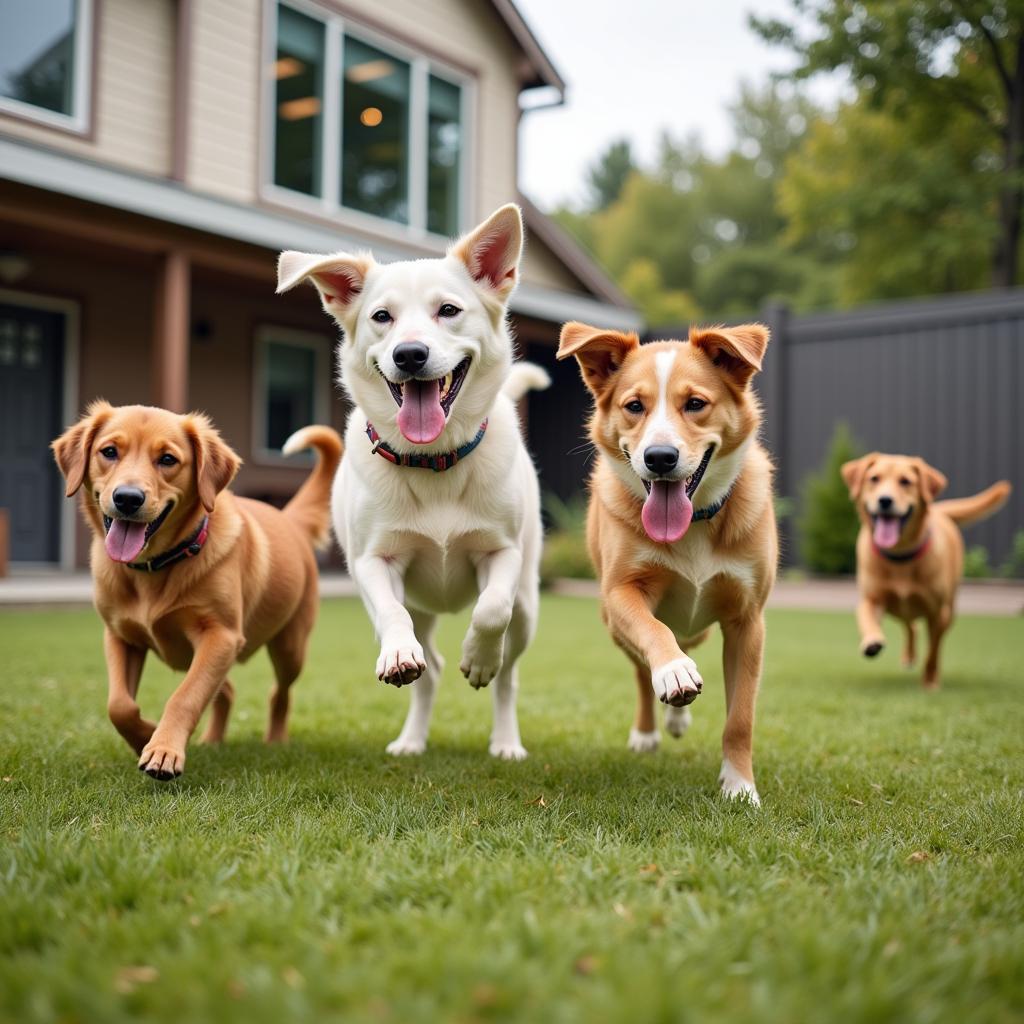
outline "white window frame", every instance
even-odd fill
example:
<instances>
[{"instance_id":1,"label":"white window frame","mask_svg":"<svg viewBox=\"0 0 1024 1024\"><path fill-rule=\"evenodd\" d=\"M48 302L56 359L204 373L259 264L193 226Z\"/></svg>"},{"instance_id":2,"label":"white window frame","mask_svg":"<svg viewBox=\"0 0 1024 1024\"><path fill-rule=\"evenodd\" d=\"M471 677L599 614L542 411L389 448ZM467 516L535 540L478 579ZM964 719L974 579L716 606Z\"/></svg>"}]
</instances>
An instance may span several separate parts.
<instances>
[{"instance_id":1,"label":"white window frame","mask_svg":"<svg viewBox=\"0 0 1024 1024\"><path fill-rule=\"evenodd\" d=\"M289 189L274 182L275 133L276 129L275 82L271 72L276 57L278 0L264 0L262 99L263 103L260 190L262 199L335 220L355 228L403 241L421 241L435 247L446 243L448 236L427 230L428 136L427 129L430 74L459 86L462 144L459 156L459 194L455 234L465 231L473 210L472 183L476 91L473 77L451 66L413 50L403 44L311 0L281 0L284 5L323 23L325 28L322 164L320 198ZM347 34L410 64L408 164L409 172L409 224L405 224L342 205L341 198L341 89L343 85L343 40Z\"/></svg>"},{"instance_id":2,"label":"white window frame","mask_svg":"<svg viewBox=\"0 0 1024 1024\"><path fill-rule=\"evenodd\" d=\"M92 66L95 0L76 0L76 14L72 100L73 113L69 115L46 109L23 101L0 95L0 113L10 114L29 121L81 135L88 134L91 115L93 70Z\"/></svg>"},{"instance_id":3,"label":"white window frame","mask_svg":"<svg viewBox=\"0 0 1024 1024\"><path fill-rule=\"evenodd\" d=\"M313 423L327 424L330 411L331 383L331 355L334 343L324 334L284 326L267 324L257 328L254 348L252 406L252 440L251 449L253 461L260 464L302 466L302 455L284 456L281 451L267 448L265 444L267 425L267 351L269 344L282 344L311 350L314 354Z\"/></svg>"}]
</instances>

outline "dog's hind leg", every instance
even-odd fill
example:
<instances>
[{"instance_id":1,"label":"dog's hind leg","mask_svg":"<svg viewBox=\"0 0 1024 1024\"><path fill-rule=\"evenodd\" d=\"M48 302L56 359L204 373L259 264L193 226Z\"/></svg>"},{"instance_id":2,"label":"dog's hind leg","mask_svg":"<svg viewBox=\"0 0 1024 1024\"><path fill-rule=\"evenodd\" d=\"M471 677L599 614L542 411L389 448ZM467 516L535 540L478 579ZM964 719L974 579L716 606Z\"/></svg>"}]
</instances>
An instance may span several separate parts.
<instances>
[{"instance_id":1,"label":"dog's hind leg","mask_svg":"<svg viewBox=\"0 0 1024 1024\"><path fill-rule=\"evenodd\" d=\"M410 610L415 633L422 645L426 667L419 677L411 686L409 711L399 736L386 747L387 752L394 755L416 755L424 753L426 747L433 704L445 662L435 646L434 637L437 616Z\"/></svg>"},{"instance_id":2,"label":"dog's hind leg","mask_svg":"<svg viewBox=\"0 0 1024 1024\"><path fill-rule=\"evenodd\" d=\"M493 726L489 746L489 754L504 760L524 760L527 756L527 752L521 741L516 708L519 683L517 661L529 645L535 630L539 599L535 589L528 588L517 596L505 641L504 660L494 681L493 694Z\"/></svg>"},{"instance_id":3,"label":"dog's hind leg","mask_svg":"<svg viewBox=\"0 0 1024 1024\"><path fill-rule=\"evenodd\" d=\"M938 689L940 683L939 676L939 656L942 639L952 620L952 607L947 605L940 609L936 616L928 619L929 647L922 681L922 685L927 689Z\"/></svg>"},{"instance_id":4,"label":"dog's hind leg","mask_svg":"<svg viewBox=\"0 0 1024 1024\"><path fill-rule=\"evenodd\" d=\"M916 631L914 622L910 621L904 622L905 634L905 642L901 660L903 667L910 669L913 667L916 659Z\"/></svg>"},{"instance_id":5,"label":"dog's hind leg","mask_svg":"<svg viewBox=\"0 0 1024 1024\"><path fill-rule=\"evenodd\" d=\"M310 627L306 620L298 615L266 645L274 669L276 682L270 697L269 721L265 739L267 743L283 742L287 740L287 723L290 706L290 689L300 673L305 660Z\"/></svg>"},{"instance_id":6,"label":"dog's hind leg","mask_svg":"<svg viewBox=\"0 0 1024 1024\"><path fill-rule=\"evenodd\" d=\"M635 667L637 690L637 704L635 720L629 735L628 748L636 753L652 752L658 749L660 742L660 734L657 728L654 707L654 693L652 688L650 670L645 666L636 663Z\"/></svg>"},{"instance_id":7,"label":"dog's hind leg","mask_svg":"<svg viewBox=\"0 0 1024 1024\"><path fill-rule=\"evenodd\" d=\"M231 710L233 705L235 694L234 687L230 681L226 678L214 698L212 703L210 720L200 742L208 744L216 744L224 740Z\"/></svg>"}]
</instances>

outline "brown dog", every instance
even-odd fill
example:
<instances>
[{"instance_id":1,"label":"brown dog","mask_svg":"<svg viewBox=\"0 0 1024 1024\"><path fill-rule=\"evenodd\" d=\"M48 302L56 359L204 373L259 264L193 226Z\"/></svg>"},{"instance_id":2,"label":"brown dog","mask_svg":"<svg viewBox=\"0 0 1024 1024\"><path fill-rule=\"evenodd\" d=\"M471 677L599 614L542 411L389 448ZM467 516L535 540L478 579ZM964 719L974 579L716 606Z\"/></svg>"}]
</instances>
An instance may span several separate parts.
<instances>
[{"instance_id":1,"label":"brown dog","mask_svg":"<svg viewBox=\"0 0 1024 1024\"><path fill-rule=\"evenodd\" d=\"M857 542L857 576L860 593L857 616L863 655L874 658L885 646L880 620L884 611L903 621L905 630L904 666L911 667L915 659L915 619L926 619L930 645L921 682L931 690L939 686L939 653L942 637L952 623L956 591L962 574L964 545L959 528L986 519L1002 507L1012 490L1008 481L1000 481L975 496L938 502L934 501L947 485L946 476L920 458L874 452L841 466L842 477L863 521Z\"/></svg>"},{"instance_id":2,"label":"brown dog","mask_svg":"<svg viewBox=\"0 0 1024 1024\"><path fill-rule=\"evenodd\" d=\"M770 461L756 439L761 410L748 384L761 365L769 334L760 324L690 331L689 340L640 344L636 336L570 323L563 327L558 357L575 356L595 403L589 431L599 455L592 477L587 532L589 550L600 579L604 617L614 640L636 664L638 706L629 746L635 750L653 750L658 743L653 697L668 705L666 728L679 737L690 722L689 704L700 692L703 680L686 651L701 642L716 621L723 630L727 717L723 738L722 793L759 803L752 767L752 738L755 702L761 673L765 631L762 611L776 576L777 546Z\"/></svg>"},{"instance_id":3,"label":"brown dog","mask_svg":"<svg viewBox=\"0 0 1024 1024\"><path fill-rule=\"evenodd\" d=\"M56 460L66 479L68 497L82 488L82 511L94 534L91 556L96 606L106 624L104 645L109 677L108 713L115 726L140 757L139 769L165 781L183 773L186 745L206 707L213 701L213 713L203 740L218 743L224 736L234 695L228 670L266 644L275 671L276 685L271 701L267 742L285 740L290 687L300 673L318 605L317 569L312 546L327 538L329 489L341 458L342 442L332 429L316 425L297 432L285 447L286 454L313 446L320 456L313 472L284 510L226 492L241 462L202 414L180 415L145 406L114 407L102 401L92 404L83 418L52 444ZM141 717L136 696L147 650L186 674L156 725Z\"/></svg>"}]
</instances>

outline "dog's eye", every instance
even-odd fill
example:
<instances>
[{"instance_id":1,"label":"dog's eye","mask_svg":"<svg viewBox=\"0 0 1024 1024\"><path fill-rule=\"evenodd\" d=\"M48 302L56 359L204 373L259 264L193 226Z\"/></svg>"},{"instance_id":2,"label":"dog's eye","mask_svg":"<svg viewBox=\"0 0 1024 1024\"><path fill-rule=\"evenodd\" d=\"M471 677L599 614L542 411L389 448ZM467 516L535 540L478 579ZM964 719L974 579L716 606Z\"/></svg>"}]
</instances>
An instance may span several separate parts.
<instances>
[{"instance_id":1,"label":"dog's eye","mask_svg":"<svg viewBox=\"0 0 1024 1024\"><path fill-rule=\"evenodd\" d=\"M392 318L390 314L387 310L382 308L375 311L371 316L372 320L380 324L386 324L391 322Z\"/></svg>"},{"instance_id":2,"label":"dog's eye","mask_svg":"<svg viewBox=\"0 0 1024 1024\"><path fill-rule=\"evenodd\" d=\"M876 474L869 477L869 483L873 484L877 484L880 480L880 476Z\"/></svg>"},{"instance_id":3,"label":"dog's eye","mask_svg":"<svg viewBox=\"0 0 1024 1024\"><path fill-rule=\"evenodd\" d=\"M700 411L706 407L708 403L703 399L696 397L690 397L686 402L684 406L684 411L689 412L696 412Z\"/></svg>"},{"instance_id":4,"label":"dog's eye","mask_svg":"<svg viewBox=\"0 0 1024 1024\"><path fill-rule=\"evenodd\" d=\"M117 460L118 454L116 447L111 445L105 447L100 450L100 455L109 460Z\"/></svg>"},{"instance_id":5,"label":"dog's eye","mask_svg":"<svg viewBox=\"0 0 1024 1024\"><path fill-rule=\"evenodd\" d=\"M900 486L904 487L908 487L911 485L911 481L905 477L900 477L898 483L899 481Z\"/></svg>"},{"instance_id":6,"label":"dog's eye","mask_svg":"<svg viewBox=\"0 0 1024 1024\"><path fill-rule=\"evenodd\" d=\"M625 404L624 408L629 412L635 414L640 414L644 412L644 408L643 403L639 400L635 399Z\"/></svg>"},{"instance_id":7,"label":"dog's eye","mask_svg":"<svg viewBox=\"0 0 1024 1024\"><path fill-rule=\"evenodd\" d=\"M159 466L170 467L177 465L179 461L176 457L169 453L165 453L159 457L157 461Z\"/></svg>"},{"instance_id":8,"label":"dog's eye","mask_svg":"<svg viewBox=\"0 0 1024 1024\"><path fill-rule=\"evenodd\" d=\"M438 310L438 316L444 318L452 318L458 315L463 310L451 303L443 303Z\"/></svg>"}]
</instances>

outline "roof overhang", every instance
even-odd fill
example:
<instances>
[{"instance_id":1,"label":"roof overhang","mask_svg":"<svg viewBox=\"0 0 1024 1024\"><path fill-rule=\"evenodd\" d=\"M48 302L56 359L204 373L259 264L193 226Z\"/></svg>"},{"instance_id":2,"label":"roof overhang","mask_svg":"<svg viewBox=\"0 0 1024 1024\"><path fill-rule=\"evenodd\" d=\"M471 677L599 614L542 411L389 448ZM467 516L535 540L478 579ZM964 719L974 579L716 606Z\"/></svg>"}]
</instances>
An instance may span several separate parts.
<instances>
[{"instance_id":1,"label":"roof overhang","mask_svg":"<svg viewBox=\"0 0 1024 1024\"><path fill-rule=\"evenodd\" d=\"M566 87L565 82L546 53L530 27L512 0L491 0L492 7L501 19L521 51L525 61L520 79L520 86L522 90L541 88L553 89L558 95L557 103L564 102Z\"/></svg>"},{"instance_id":2,"label":"roof overhang","mask_svg":"<svg viewBox=\"0 0 1024 1024\"><path fill-rule=\"evenodd\" d=\"M371 248L382 261L422 258L430 254L419 248L370 238L355 232L258 206L243 205L194 191L172 181L140 175L0 136L0 181L7 180L227 239L261 247L273 254L288 248L312 252L330 252ZM510 305L512 312L557 323L572 319L588 320L619 329L637 329L642 326L639 312L597 299L523 282L514 294ZM268 275L274 265L268 255Z\"/></svg>"}]
</instances>

